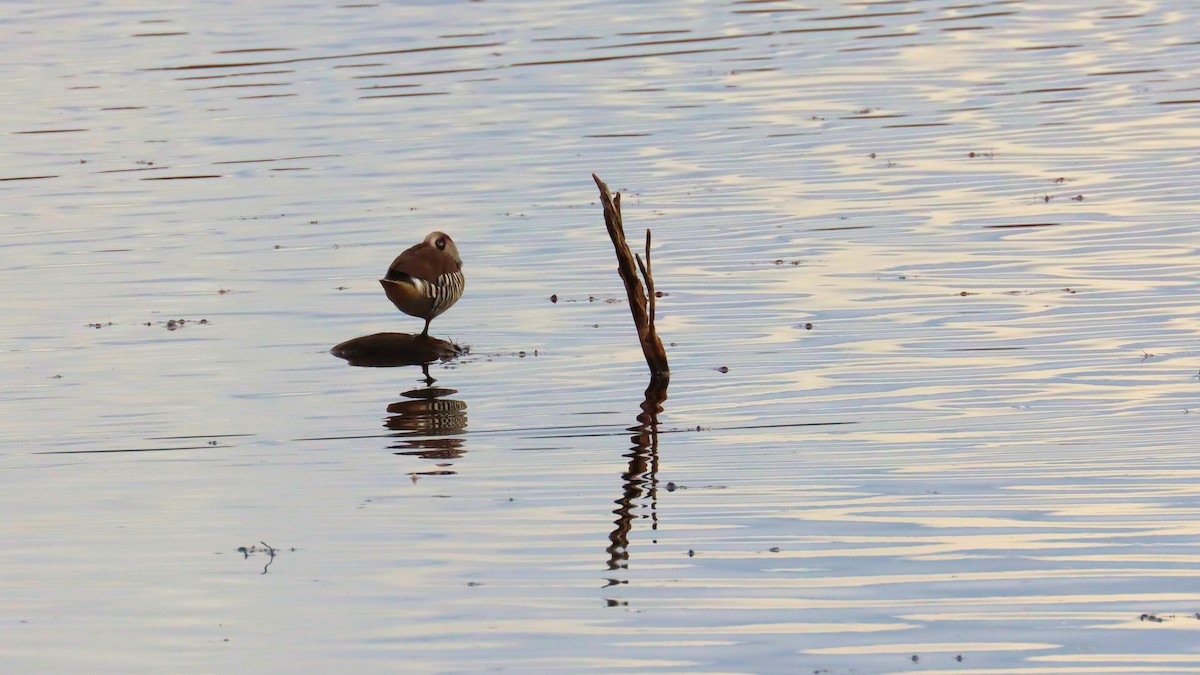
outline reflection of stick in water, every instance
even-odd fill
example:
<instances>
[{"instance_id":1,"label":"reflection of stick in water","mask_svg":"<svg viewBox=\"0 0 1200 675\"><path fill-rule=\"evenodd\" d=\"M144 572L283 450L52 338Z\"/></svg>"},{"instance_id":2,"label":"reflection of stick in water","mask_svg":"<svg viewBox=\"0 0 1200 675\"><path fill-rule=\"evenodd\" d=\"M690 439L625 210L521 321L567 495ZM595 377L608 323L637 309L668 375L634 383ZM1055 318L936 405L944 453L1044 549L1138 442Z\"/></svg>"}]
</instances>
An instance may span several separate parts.
<instances>
[{"instance_id":1,"label":"reflection of stick in water","mask_svg":"<svg viewBox=\"0 0 1200 675\"><path fill-rule=\"evenodd\" d=\"M261 574L265 575L273 562L276 555L277 550L264 542L260 541L260 543L264 546L269 558Z\"/></svg>"},{"instance_id":2,"label":"reflection of stick in water","mask_svg":"<svg viewBox=\"0 0 1200 675\"><path fill-rule=\"evenodd\" d=\"M648 228L646 235L646 255L645 260L631 252L626 241L620 207L620 193L612 194L606 184L593 173L593 178L599 188L606 226L613 243L617 258L618 270L627 292L631 312L638 334L639 342L653 378L669 378L669 368L665 349L656 332L655 323L656 300L650 255L651 234ZM645 279L646 292L638 275L638 269Z\"/></svg>"},{"instance_id":3,"label":"reflection of stick in water","mask_svg":"<svg viewBox=\"0 0 1200 675\"><path fill-rule=\"evenodd\" d=\"M638 425L630 428L632 446L630 452L625 456L629 458L628 469L622 474L623 494L616 502L619 507L612 512L617 516L614 529L610 535L608 569L619 569L627 567L629 539L628 535L632 529L635 506L643 495L648 496L652 531L657 529L657 514L656 510L658 454L658 415L667 396L667 378L652 378L641 405L642 411L638 416Z\"/></svg>"},{"instance_id":4,"label":"reflection of stick in water","mask_svg":"<svg viewBox=\"0 0 1200 675\"><path fill-rule=\"evenodd\" d=\"M658 455L658 415L667 396L669 369L666 353L655 327L656 309L656 294L650 257L651 233L647 228L645 258L632 254L626 241L620 209L620 193L612 194L605 183L593 173L594 179L600 191L606 226L614 246L618 264L618 271L625 286L640 345L651 372L651 380L642 403L637 425L629 429L633 434L628 468L623 475L623 495L615 502L619 507L613 511L617 518L608 549L610 569L624 568L629 557L628 546L637 502L644 496L648 496L652 529L657 529L656 498Z\"/></svg>"}]
</instances>

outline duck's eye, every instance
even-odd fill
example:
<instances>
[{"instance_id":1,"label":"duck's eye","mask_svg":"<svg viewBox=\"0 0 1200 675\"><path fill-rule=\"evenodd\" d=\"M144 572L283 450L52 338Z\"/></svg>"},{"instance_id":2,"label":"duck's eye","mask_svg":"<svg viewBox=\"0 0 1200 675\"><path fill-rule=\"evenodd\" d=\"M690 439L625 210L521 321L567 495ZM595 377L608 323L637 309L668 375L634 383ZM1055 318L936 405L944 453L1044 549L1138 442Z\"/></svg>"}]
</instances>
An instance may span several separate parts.
<instances>
[{"instance_id":1,"label":"duck's eye","mask_svg":"<svg viewBox=\"0 0 1200 675\"><path fill-rule=\"evenodd\" d=\"M446 240L443 236L443 238L438 238L435 243L437 248L440 250L444 250L446 246Z\"/></svg>"}]
</instances>

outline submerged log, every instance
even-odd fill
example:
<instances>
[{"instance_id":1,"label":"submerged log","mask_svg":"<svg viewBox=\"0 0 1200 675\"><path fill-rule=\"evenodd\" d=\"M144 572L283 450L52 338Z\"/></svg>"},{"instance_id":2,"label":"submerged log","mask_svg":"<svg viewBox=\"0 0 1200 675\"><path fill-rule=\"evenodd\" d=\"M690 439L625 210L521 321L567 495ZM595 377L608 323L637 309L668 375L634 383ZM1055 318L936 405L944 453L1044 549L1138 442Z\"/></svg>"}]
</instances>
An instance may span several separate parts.
<instances>
[{"instance_id":1,"label":"submerged log","mask_svg":"<svg viewBox=\"0 0 1200 675\"><path fill-rule=\"evenodd\" d=\"M450 359L466 353L466 349L448 341L426 336L404 333L378 333L348 340L337 345L330 350L332 354L347 361L352 365L360 366L383 367L414 365L422 365Z\"/></svg>"},{"instance_id":2,"label":"submerged log","mask_svg":"<svg viewBox=\"0 0 1200 675\"><path fill-rule=\"evenodd\" d=\"M652 375L652 382L662 380L664 391L666 382L669 378L669 367L666 353L655 327L656 296L650 257L651 234L648 228L646 232L645 259L632 253L626 240L620 208L620 193L611 193L607 185L596 175L591 174L599 189L606 226L616 254L619 274L625 286L631 312L643 353ZM639 269L645 280L645 288L638 275Z\"/></svg>"}]
</instances>

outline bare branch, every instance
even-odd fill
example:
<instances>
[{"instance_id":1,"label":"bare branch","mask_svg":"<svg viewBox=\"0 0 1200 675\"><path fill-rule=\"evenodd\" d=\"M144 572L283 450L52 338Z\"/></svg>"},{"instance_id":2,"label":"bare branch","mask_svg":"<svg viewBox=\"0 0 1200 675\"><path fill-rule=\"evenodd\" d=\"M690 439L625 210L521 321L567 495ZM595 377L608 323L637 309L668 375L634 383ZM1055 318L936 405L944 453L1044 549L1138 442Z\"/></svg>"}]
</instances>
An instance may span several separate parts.
<instances>
[{"instance_id":1,"label":"bare branch","mask_svg":"<svg viewBox=\"0 0 1200 675\"><path fill-rule=\"evenodd\" d=\"M618 265L618 272L625 286L631 312L642 349L653 378L668 378L669 368L664 347L656 332L654 321L656 309L654 285L650 265L650 233L647 229L646 252L645 261L631 252L626 241L620 207L620 193L611 193L607 185L593 173L593 178L599 188L606 226L614 246ZM641 277L645 279L644 288Z\"/></svg>"}]
</instances>

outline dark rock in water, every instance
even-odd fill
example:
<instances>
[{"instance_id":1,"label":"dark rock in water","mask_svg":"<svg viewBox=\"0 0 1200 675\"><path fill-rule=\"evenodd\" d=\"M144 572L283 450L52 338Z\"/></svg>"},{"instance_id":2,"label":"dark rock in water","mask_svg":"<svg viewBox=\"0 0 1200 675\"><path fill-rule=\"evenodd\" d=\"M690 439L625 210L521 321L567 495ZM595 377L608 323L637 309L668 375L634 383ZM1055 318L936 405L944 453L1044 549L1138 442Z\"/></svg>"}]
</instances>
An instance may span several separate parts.
<instances>
[{"instance_id":1,"label":"dark rock in water","mask_svg":"<svg viewBox=\"0 0 1200 675\"><path fill-rule=\"evenodd\" d=\"M447 341L431 337L405 333L378 333L348 340L333 347L330 351L333 355L343 359L355 366L385 367L427 364L451 359L467 352L466 348Z\"/></svg>"}]
</instances>

